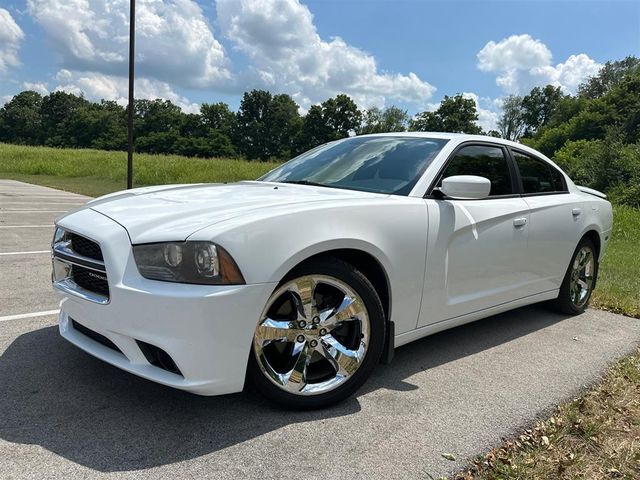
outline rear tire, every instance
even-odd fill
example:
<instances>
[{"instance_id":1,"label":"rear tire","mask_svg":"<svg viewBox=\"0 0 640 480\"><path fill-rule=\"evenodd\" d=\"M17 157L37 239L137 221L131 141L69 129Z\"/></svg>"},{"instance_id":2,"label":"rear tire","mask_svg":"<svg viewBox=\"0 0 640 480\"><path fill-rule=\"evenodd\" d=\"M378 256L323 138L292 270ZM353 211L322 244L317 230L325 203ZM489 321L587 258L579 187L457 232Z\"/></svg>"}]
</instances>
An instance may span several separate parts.
<instances>
[{"instance_id":1,"label":"rear tire","mask_svg":"<svg viewBox=\"0 0 640 480\"><path fill-rule=\"evenodd\" d=\"M248 378L262 395L284 407L292 409L310 409L323 408L348 398L366 381L381 357L385 338L385 319L382 304L374 288L364 275L350 264L332 257L324 257L304 264L294 269L279 285L270 298L257 325L248 366Z\"/></svg>"},{"instance_id":2,"label":"rear tire","mask_svg":"<svg viewBox=\"0 0 640 480\"><path fill-rule=\"evenodd\" d=\"M588 237L583 237L576 248L573 255L562 283L558 298L554 301L555 308L564 313L571 315L575 315L583 313L587 306L596 283L598 268L598 263L596 250L592 241Z\"/></svg>"}]
</instances>

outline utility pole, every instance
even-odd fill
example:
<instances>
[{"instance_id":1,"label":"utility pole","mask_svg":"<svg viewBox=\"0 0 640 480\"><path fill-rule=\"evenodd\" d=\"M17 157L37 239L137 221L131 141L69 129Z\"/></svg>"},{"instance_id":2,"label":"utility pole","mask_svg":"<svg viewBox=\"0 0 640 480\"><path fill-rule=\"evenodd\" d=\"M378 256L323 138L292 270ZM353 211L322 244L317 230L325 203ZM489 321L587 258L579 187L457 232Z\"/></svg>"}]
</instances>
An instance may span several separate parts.
<instances>
[{"instance_id":1,"label":"utility pole","mask_svg":"<svg viewBox=\"0 0 640 480\"><path fill-rule=\"evenodd\" d=\"M134 98L134 67L135 45L135 0L130 0L130 20L129 43L129 64L128 87L128 141L127 164L127 189L131 189L133 185L133 152L134 148L133 141Z\"/></svg>"}]
</instances>

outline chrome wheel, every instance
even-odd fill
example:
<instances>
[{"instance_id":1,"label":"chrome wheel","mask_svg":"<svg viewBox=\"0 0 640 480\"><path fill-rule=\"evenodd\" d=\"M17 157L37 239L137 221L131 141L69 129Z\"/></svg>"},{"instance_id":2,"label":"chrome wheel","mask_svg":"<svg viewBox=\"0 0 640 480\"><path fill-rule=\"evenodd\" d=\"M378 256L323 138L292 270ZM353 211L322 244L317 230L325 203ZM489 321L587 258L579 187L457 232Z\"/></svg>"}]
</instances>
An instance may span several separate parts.
<instances>
[{"instance_id":1,"label":"chrome wheel","mask_svg":"<svg viewBox=\"0 0 640 480\"><path fill-rule=\"evenodd\" d=\"M593 284L595 268L595 261L593 251L589 246L583 246L579 251L575 257L572 268L570 282L570 297L573 304L579 308L584 306L587 302L589 298Z\"/></svg>"},{"instance_id":2,"label":"chrome wheel","mask_svg":"<svg viewBox=\"0 0 640 480\"><path fill-rule=\"evenodd\" d=\"M287 392L298 395L313 395L322 394L335 389L351 378L363 363L370 340L370 321L366 306L358 294L348 285L337 278L326 275L306 275L287 282L272 295L265 308L255 333L253 345L256 360L261 371L273 384Z\"/></svg>"}]
</instances>

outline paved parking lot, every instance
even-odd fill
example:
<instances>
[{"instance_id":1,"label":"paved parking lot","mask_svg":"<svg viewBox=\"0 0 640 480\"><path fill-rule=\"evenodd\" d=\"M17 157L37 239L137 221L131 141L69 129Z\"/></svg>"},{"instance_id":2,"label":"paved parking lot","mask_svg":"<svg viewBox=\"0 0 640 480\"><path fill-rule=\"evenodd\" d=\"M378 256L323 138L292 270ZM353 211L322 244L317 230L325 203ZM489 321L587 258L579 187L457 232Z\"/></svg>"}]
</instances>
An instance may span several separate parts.
<instances>
[{"instance_id":1,"label":"paved parking lot","mask_svg":"<svg viewBox=\"0 0 640 480\"><path fill-rule=\"evenodd\" d=\"M283 411L268 404L252 392L220 397L198 397L150 383L98 361L63 341L56 332L57 300L50 287L50 259L48 253L54 217L86 201L86 197L0 179L0 428L0 479L91 478L114 477L141 478L385 478L436 478L464 465L468 459L483 452L595 381L608 363L630 351L640 342L640 321L595 310L576 317L567 318L539 306L519 309L427 338L398 349L392 365L380 367L357 396L331 409L304 413ZM456 455L455 463L442 457L443 452Z\"/></svg>"}]
</instances>

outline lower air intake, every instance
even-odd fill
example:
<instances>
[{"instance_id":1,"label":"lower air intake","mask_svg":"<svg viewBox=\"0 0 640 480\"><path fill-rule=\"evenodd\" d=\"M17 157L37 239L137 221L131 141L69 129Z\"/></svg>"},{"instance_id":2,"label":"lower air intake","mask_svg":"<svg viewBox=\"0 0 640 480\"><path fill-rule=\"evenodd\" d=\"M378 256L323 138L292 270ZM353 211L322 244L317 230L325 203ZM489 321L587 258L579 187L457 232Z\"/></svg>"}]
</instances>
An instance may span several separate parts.
<instances>
[{"instance_id":1,"label":"lower air intake","mask_svg":"<svg viewBox=\"0 0 640 480\"><path fill-rule=\"evenodd\" d=\"M70 318L73 329L94 341L117 352L122 353L121 351L111 340L104 336L84 326L73 319Z\"/></svg>"},{"instance_id":2,"label":"lower air intake","mask_svg":"<svg viewBox=\"0 0 640 480\"><path fill-rule=\"evenodd\" d=\"M136 342L147 360L150 364L169 372L182 376L183 376L181 372L169 354L160 348L137 339Z\"/></svg>"}]
</instances>

